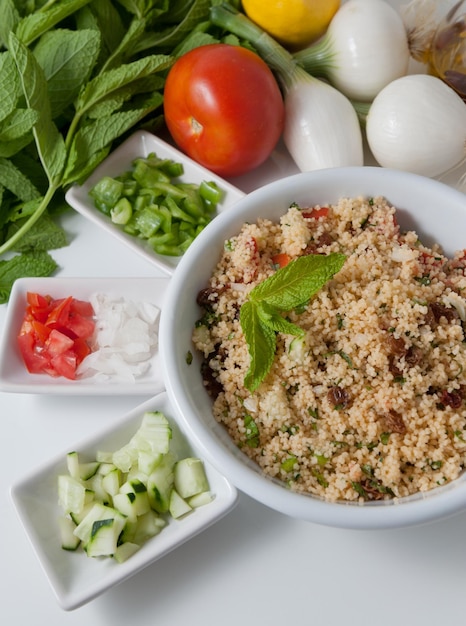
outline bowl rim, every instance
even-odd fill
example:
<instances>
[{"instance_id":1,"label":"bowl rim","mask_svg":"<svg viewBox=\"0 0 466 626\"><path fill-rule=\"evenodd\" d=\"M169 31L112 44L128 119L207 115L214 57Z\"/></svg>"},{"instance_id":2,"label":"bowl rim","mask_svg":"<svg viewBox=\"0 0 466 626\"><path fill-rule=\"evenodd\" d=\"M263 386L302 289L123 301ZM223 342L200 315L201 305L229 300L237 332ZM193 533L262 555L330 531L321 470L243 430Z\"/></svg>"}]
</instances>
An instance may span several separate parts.
<instances>
[{"instance_id":1,"label":"bowl rim","mask_svg":"<svg viewBox=\"0 0 466 626\"><path fill-rule=\"evenodd\" d=\"M318 181L330 183L338 179L369 180L373 188L382 182L397 180L404 184L412 185L424 194L441 193L445 200L458 207L466 213L466 195L444 183L415 174L373 166L361 166L329 169L295 174L270 183L250 193L237 203L233 211L219 215L196 239L184 256L171 279L160 321L160 348L164 364L164 378L166 390L177 412L204 455L218 469L240 490L269 507L290 516L325 525L349 529L371 529L396 528L422 524L450 516L466 509L466 473L451 483L425 493L416 494L403 499L360 504L342 502L334 503L308 495L297 494L274 482L249 466L246 456L242 461L226 447L219 446L219 438L199 416L192 415L194 408L176 380L183 362L174 348L175 336L173 330L180 314L178 300L179 293L187 283L198 258L205 253L206 243L223 236L226 231L234 232L235 227L245 222L244 216L255 206L265 201L273 194L292 189L297 183L309 185L312 192L312 184Z\"/></svg>"}]
</instances>

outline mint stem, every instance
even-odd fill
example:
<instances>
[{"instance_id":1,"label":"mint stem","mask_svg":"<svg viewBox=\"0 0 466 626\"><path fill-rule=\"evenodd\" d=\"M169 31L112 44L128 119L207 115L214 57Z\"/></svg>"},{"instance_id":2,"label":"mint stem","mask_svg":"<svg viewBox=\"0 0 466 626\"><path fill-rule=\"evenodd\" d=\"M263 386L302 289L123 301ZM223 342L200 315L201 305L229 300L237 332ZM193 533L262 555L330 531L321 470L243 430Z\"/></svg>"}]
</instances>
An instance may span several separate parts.
<instances>
[{"instance_id":1,"label":"mint stem","mask_svg":"<svg viewBox=\"0 0 466 626\"><path fill-rule=\"evenodd\" d=\"M4 244L0 246L0 255L12 249L14 246L21 238L40 218L47 208L55 193L59 187L59 185L56 184L50 185L40 204L34 212L29 218Z\"/></svg>"}]
</instances>

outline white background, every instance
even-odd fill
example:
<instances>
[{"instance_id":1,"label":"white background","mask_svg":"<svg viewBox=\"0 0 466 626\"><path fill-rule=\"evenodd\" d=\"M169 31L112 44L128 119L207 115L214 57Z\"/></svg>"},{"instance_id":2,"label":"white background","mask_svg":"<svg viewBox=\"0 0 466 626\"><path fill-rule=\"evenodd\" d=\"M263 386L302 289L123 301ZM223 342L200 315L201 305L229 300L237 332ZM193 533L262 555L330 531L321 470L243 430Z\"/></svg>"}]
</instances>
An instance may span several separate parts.
<instances>
[{"instance_id":1,"label":"white background","mask_svg":"<svg viewBox=\"0 0 466 626\"><path fill-rule=\"evenodd\" d=\"M297 521L268 509L241 493L238 506L224 519L182 547L80 609L68 613L60 609L11 505L9 486L33 468L137 406L147 398L136 397L102 398L73 398L11 394L0 394L0 618L3 625L92 626L139 626L197 624L204 626L270 625L313 624L335 626L344 622L361 626L385 625L436 626L447 623L453 626L465 623L466 571L466 513L427 526L391 531L345 531ZM154 276L158 273L147 261L140 259L76 214L69 215L64 223L71 240L70 246L53 253L61 268L60 276ZM267 164L253 174L232 182L248 191L274 178L296 171L281 147ZM6 306L0 306L0 330L4 321Z\"/></svg>"}]
</instances>

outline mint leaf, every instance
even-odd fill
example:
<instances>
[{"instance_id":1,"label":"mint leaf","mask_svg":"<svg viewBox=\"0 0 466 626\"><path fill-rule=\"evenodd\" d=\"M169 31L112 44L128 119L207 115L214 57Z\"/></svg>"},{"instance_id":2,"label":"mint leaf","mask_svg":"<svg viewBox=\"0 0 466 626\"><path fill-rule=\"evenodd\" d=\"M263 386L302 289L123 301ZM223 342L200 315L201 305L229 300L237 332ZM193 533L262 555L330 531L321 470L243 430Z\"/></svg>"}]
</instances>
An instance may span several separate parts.
<instances>
[{"instance_id":1,"label":"mint leaf","mask_svg":"<svg viewBox=\"0 0 466 626\"><path fill-rule=\"evenodd\" d=\"M177 20L177 22L163 31L146 32L139 40L136 47L136 52L141 52L152 47L173 48L179 45L188 36L199 23L209 20L211 0L194 0L190 7L181 20Z\"/></svg>"},{"instance_id":2,"label":"mint leaf","mask_svg":"<svg viewBox=\"0 0 466 626\"><path fill-rule=\"evenodd\" d=\"M4 188L8 189L21 200L25 202L40 198L41 195L34 185L30 181L11 161L0 157L0 183Z\"/></svg>"},{"instance_id":3,"label":"mint leaf","mask_svg":"<svg viewBox=\"0 0 466 626\"><path fill-rule=\"evenodd\" d=\"M283 311L289 311L305 303L327 283L342 267L346 259L345 255L334 253L328 255L305 255L297 258L255 287L250 293L250 299L256 302L265 301L270 305Z\"/></svg>"},{"instance_id":4,"label":"mint leaf","mask_svg":"<svg viewBox=\"0 0 466 626\"><path fill-rule=\"evenodd\" d=\"M8 300L13 284L18 278L27 277L49 276L58 268L57 264L47 252L30 252L15 256L8 260L0 260L0 304L5 304Z\"/></svg>"},{"instance_id":5,"label":"mint leaf","mask_svg":"<svg viewBox=\"0 0 466 626\"><path fill-rule=\"evenodd\" d=\"M6 118L14 111L18 98L20 94L19 79L13 59L9 52L0 53L0 122Z\"/></svg>"},{"instance_id":6,"label":"mint leaf","mask_svg":"<svg viewBox=\"0 0 466 626\"><path fill-rule=\"evenodd\" d=\"M29 135L25 135L20 138L14 139L4 140L0 139L0 157L8 158L13 156L17 154L24 148L33 142L33 137L32 133Z\"/></svg>"},{"instance_id":7,"label":"mint leaf","mask_svg":"<svg viewBox=\"0 0 466 626\"><path fill-rule=\"evenodd\" d=\"M44 251L62 248L68 244L67 238L64 230L45 212L39 219L26 233L16 245L12 249L17 252L40 251ZM22 225L21 221L10 223L7 236L13 236Z\"/></svg>"},{"instance_id":8,"label":"mint leaf","mask_svg":"<svg viewBox=\"0 0 466 626\"><path fill-rule=\"evenodd\" d=\"M2 43L6 49L8 41L9 33L15 29L20 20L20 16L14 0L2 0L0 3L0 47Z\"/></svg>"},{"instance_id":9,"label":"mint leaf","mask_svg":"<svg viewBox=\"0 0 466 626\"><path fill-rule=\"evenodd\" d=\"M88 83L79 96L76 105L77 111L81 115L91 107L107 97L113 92L139 79L169 68L173 61L173 58L163 55L152 55L133 62L126 64L100 74Z\"/></svg>"},{"instance_id":10,"label":"mint leaf","mask_svg":"<svg viewBox=\"0 0 466 626\"><path fill-rule=\"evenodd\" d=\"M14 34L10 33L9 43L11 52L16 64L22 88L28 107L39 112L40 116L38 122L34 128L34 135L41 162L51 184L56 184L64 165L66 156L65 141L52 120L46 80L42 69L33 55L28 49Z\"/></svg>"},{"instance_id":11,"label":"mint leaf","mask_svg":"<svg viewBox=\"0 0 466 626\"><path fill-rule=\"evenodd\" d=\"M242 306L240 310L240 322L248 347L250 358L250 363L249 368L244 380L245 385L251 392L255 391L270 370L274 359L276 344L276 335L273 329L262 321L257 311L257 307L251 302L247 301Z\"/></svg>"},{"instance_id":12,"label":"mint leaf","mask_svg":"<svg viewBox=\"0 0 466 626\"><path fill-rule=\"evenodd\" d=\"M53 4L49 3L49 6L28 15L19 21L16 30L16 36L27 46L47 31L78 10L90 2L90 0L62 0Z\"/></svg>"},{"instance_id":13,"label":"mint leaf","mask_svg":"<svg viewBox=\"0 0 466 626\"><path fill-rule=\"evenodd\" d=\"M63 176L63 184L68 184L83 176L83 170L87 171L89 161L95 158L95 154L100 155L105 148L110 145L112 141L134 126L138 122L142 120L148 113L158 108L162 102L162 95L156 91L144 104L142 108L115 113L105 118L99 118L97 123L90 124L80 129L76 134L69 152L69 160Z\"/></svg>"},{"instance_id":14,"label":"mint leaf","mask_svg":"<svg viewBox=\"0 0 466 626\"><path fill-rule=\"evenodd\" d=\"M77 29L90 28L100 31L102 40L102 58L105 58L116 49L124 37L129 26L123 22L114 0L95 0L79 11L76 16Z\"/></svg>"},{"instance_id":15,"label":"mint leaf","mask_svg":"<svg viewBox=\"0 0 466 626\"><path fill-rule=\"evenodd\" d=\"M304 332L301 328L285 319L275 308L271 306L265 301L256 304L257 315L265 325L269 326L274 331L298 336L302 336Z\"/></svg>"},{"instance_id":16,"label":"mint leaf","mask_svg":"<svg viewBox=\"0 0 466 626\"><path fill-rule=\"evenodd\" d=\"M81 86L87 82L96 63L100 48L100 33L89 29L77 31L58 29L44 34L34 48L34 55L44 72L47 84L52 116L54 118L64 111L78 96Z\"/></svg>"},{"instance_id":17,"label":"mint leaf","mask_svg":"<svg viewBox=\"0 0 466 626\"><path fill-rule=\"evenodd\" d=\"M316 293L341 269L346 259L345 255L334 253L329 255L309 255L297 258L252 289L249 295L249 300L242 305L240 311L240 323L247 344L250 357L250 365L244 380L245 387L252 392L256 390L270 370L274 360L276 345L276 333L279 332L300 336L304 334L303 330L280 315L280 311L284 312L289 311L307 302Z\"/></svg>"},{"instance_id":18,"label":"mint leaf","mask_svg":"<svg viewBox=\"0 0 466 626\"><path fill-rule=\"evenodd\" d=\"M13 141L22 138L27 134L31 140L33 136L29 134L39 119L39 113L32 109L21 109L19 108L15 110L0 123L0 141L5 142Z\"/></svg>"}]
</instances>

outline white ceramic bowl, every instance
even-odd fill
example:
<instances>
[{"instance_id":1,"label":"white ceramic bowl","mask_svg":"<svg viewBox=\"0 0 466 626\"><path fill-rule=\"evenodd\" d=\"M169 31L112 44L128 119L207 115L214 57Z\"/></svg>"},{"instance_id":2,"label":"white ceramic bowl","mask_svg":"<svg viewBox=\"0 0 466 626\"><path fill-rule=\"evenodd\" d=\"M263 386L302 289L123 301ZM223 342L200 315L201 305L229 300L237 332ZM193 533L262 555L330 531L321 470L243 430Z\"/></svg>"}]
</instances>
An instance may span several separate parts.
<instances>
[{"instance_id":1,"label":"white ceramic bowl","mask_svg":"<svg viewBox=\"0 0 466 626\"><path fill-rule=\"evenodd\" d=\"M211 402L203 387L200 371L200 360L196 354L191 366L186 363L186 353L192 349L191 333L200 311L196 303L196 294L205 286L221 253L224 241L237 233L244 222L253 222L259 217L278 219L292 202L305 205L334 203L342 197L372 196L383 195L398 209L397 217L402 227L416 230L426 244L440 242L448 255L466 246L466 195L433 180L406 173L373 167L332 169L294 175L270 184L248 195L230 211L216 218L192 245L180 263L168 287L160 328L160 347L164 368L166 388L175 407L205 455L218 468L241 490L268 506L291 516L331 526L358 529L369 529L399 527L423 523L444 517L466 509L466 473L452 483L426 494L395 501L386 501L359 505L327 502L311 496L296 494L262 475L257 466L248 461L212 416Z\"/></svg>"},{"instance_id":2,"label":"white ceramic bowl","mask_svg":"<svg viewBox=\"0 0 466 626\"><path fill-rule=\"evenodd\" d=\"M11 486L11 496L23 527L60 606L65 610L73 610L90 601L111 587L122 582L218 521L234 507L237 501L237 490L208 463L204 463L209 485L214 498L210 503L196 509L188 515L177 520L171 519L159 534L145 543L138 552L121 564L110 558L89 558L82 551L70 552L61 549L57 519L62 512L58 505L57 482L58 475L66 472L66 453L73 450L92 460L97 450L113 451L126 443L139 426L144 412L158 410L163 411L173 428L172 449L179 458L190 455L200 456L200 452L182 427L178 426L166 393L162 393L137 407L110 427L86 440L77 442Z\"/></svg>"},{"instance_id":3,"label":"white ceramic bowl","mask_svg":"<svg viewBox=\"0 0 466 626\"><path fill-rule=\"evenodd\" d=\"M178 264L181 257L174 257L157 254L149 247L145 241L126 233L118 226L113 223L109 217L98 210L89 194L90 189L104 176L117 176L131 169L133 160L139 157L146 157L154 151L159 158L168 158L183 164L184 174L178 179L182 182L199 184L203 181L215 181L224 192L223 199L216 212L220 213L234 204L244 196L243 192L231 184L200 165L178 150L163 140L146 131L137 131L109 155L96 169L83 185L73 185L66 194L66 200L71 207L119 240L136 253L163 271L166 275L170 276Z\"/></svg>"},{"instance_id":4,"label":"white ceramic bowl","mask_svg":"<svg viewBox=\"0 0 466 626\"><path fill-rule=\"evenodd\" d=\"M123 380L110 377L106 380L99 380L92 377L83 377L73 380L62 377L53 377L46 374L32 374L27 371L18 346L17 338L26 309L26 297L28 291L59 298L70 296L87 301L91 295L97 293L106 294L116 299L123 298L127 301L151 303L161 310L166 289L169 282L168 278L89 278L41 277L19 279L14 283L8 305L6 318L0 341L0 390L8 392L61 395L67 394L76 395L154 395L164 390L159 350L157 345L150 359L150 367L144 374L132 380Z\"/></svg>"}]
</instances>

